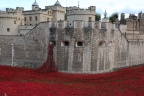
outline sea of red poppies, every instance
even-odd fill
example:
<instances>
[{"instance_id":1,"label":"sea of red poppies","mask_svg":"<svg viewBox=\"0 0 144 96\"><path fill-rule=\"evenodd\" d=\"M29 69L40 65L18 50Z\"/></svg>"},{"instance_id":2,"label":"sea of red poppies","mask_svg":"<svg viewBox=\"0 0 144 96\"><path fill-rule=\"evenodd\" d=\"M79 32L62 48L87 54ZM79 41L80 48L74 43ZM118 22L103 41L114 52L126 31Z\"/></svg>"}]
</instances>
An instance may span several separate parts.
<instances>
[{"instance_id":1,"label":"sea of red poppies","mask_svg":"<svg viewBox=\"0 0 144 96\"><path fill-rule=\"evenodd\" d=\"M144 66L138 66L129 68L121 69L117 71L109 73L97 74L72 74L60 73L56 72L44 74L36 72L35 69L30 69L14 67L6 66L0 66L0 96L144 96Z\"/></svg>"}]
</instances>

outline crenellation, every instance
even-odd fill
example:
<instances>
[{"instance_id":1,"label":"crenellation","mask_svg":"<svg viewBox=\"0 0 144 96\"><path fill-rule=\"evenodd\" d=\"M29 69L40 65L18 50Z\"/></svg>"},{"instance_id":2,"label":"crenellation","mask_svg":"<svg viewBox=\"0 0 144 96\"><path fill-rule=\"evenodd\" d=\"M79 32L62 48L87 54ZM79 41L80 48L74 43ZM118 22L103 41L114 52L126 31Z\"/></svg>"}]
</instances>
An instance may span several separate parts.
<instances>
[{"instance_id":1,"label":"crenellation","mask_svg":"<svg viewBox=\"0 0 144 96\"><path fill-rule=\"evenodd\" d=\"M76 20L72 22L66 21L61 21L53 22L49 22L49 26L51 27L60 28L58 27L63 28L67 27L70 28L86 28L84 27L91 28L99 28L100 25L101 27L101 23L96 21L86 22L87 24L86 26L85 21L80 20ZM114 26L114 25L113 24L113 26Z\"/></svg>"},{"instance_id":2,"label":"crenellation","mask_svg":"<svg viewBox=\"0 0 144 96\"><path fill-rule=\"evenodd\" d=\"M23 7L16 7L16 9L10 8L6 8L6 12L11 13L17 12L21 12L25 10L24 9Z\"/></svg>"},{"instance_id":3,"label":"crenellation","mask_svg":"<svg viewBox=\"0 0 144 96\"><path fill-rule=\"evenodd\" d=\"M65 7L59 6L45 6L45 10L46 9L58 10L64 12L65 12L66 8L65 10Z\"/></svg>"},{"instance_id":4,"label":"crenellation","mask_svg":"<svg viewBox=\"0 0 144 96\"><path fill-rule=\"evenodd\" d=\"M94 11L87 9L79 9L81 10L77 9L79 10L71 10L67 11L67 16L72 15L77 15L75 14L84 15L89 15L87 14L91 15L95 15L95 9Z\"/></svg>"}]
</instances>

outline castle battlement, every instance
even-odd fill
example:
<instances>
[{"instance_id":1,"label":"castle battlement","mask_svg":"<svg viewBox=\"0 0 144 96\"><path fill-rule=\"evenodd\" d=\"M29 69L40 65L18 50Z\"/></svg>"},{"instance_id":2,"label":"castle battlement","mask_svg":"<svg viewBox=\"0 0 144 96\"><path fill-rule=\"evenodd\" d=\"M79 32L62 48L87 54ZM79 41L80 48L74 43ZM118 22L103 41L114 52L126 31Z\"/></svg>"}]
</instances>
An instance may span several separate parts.
<instances>
[{"instance_id":1,"label":"castle battlement","mask_svg":"<svg viewBox=\"0 0 144 96\"><path fill-rule=\"evenodd\" d=\"M95 6L91 6L87 9L80 9L79 7L73 6L75 7L67 7L66 11L67 9L67 15L74 15L78 14L85 15L95 15L95 10L96 12Z\"/></svg>"},{"instance_id":2,"label":"castle battlement","mask_svg":"<svg viewBox=\"0 0 144 96\"><path fill-rule=\"evenodd\" d=\"M16 9L10 8L6 8L6 12L20 12L24 11L24 7L16 7Z\"/></svg>"},{"instance_id":3,"label":"castle battlement","mask_svg":"<svg viewBox=\"0 0 144 96\"><path fill-rule=\"evenodd\" d=\"M53 27L54 28L93 28L91 29L95 28L99 28L99 29L103 28L107 29L109 28L107 27L112 27L108 29L114 29L113 30L116 28L114 27L115 25L110 23L106 23L106 21L103 25L103 22L95 21L87 22L80 20L76 20L72 22L67 21L63 21L51 22L48 23L49 28ZM106 26L109 24L111 26Z\"/></svg>"},{"instance_id":4,"label":"castle battlement","mask_svg":"<svg viewBox=\"0 0 144 96\"><path fill-rule=\"evenodd\" d=\"M5 14L7 12L0 10L0 14Z\"/></svg>"},{"instance_id":5,"label":"castle battlement","mask_svg":"<svg viewBox=\"0 0 144 96\"><path fill-rule=\"evenodd\" d=\"M18 19L16 18L22 16L16 13L9 13L3 12L1 13L0 11L0 18L5 18Z\"/></svg>"},{"instance_id":6,"label":"castle battlement","mask_svg":"<svg viewBox=\"0 0 144 96\"><path fill-rule=\"evenodd\" d=\"M61 6L45 6L45 9L49 9L53 10L57 11L55 10L64 11L65 13L66 9L66 8Z\"/></svg>"},{"instance_id":7,"label":"castle battlement","mask_svg":"<svg viewBox=\"0 0 144 96\"><path fill-rule=\"evenodd\" d=\"M82 9L80 10L75 10L67 11L67 16L70 15L77 15L75 14L81 15L79 14L84 15L95 15L95 11L88 10Z\"/></svg>"},{"instance_id":8,"label":"castle battlement","mask_svg":"<svg viewBox=\"0 0 144 96\"><path fill-rule=\"evenodd\" d=\"M59 29L68 28L89 28L94 29L95 28L109 30L115 30L116 28L115 24L109 23L110 22L105 22L95 21L87 22L80 20L76 20L72 22L72 23L68 21L62 21L52 22L48 22L49 29L50 28L61 28Z\"/></svg>"},{"instance_id":9,"label":"castle battlement","mask_svg":"<svg viewBox=\"0 0 144 96\"><path fill-rule=\"evenodd\" d=\"M36 10L31 10L29 11L23 11L23 14L26 14L24 15L29 14L41 14L39 13L47 14L47 11L52 11L50 10L40 10L34 11Z\"/></svg>"}]
</instances>

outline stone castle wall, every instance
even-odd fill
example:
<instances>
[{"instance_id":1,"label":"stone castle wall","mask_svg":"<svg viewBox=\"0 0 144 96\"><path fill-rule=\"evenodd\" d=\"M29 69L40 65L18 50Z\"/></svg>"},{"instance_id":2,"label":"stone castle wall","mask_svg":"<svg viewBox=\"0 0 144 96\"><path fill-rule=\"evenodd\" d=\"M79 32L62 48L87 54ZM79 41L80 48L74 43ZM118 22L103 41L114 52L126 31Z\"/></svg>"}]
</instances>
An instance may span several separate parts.
<instances>
[{"instance_id":1,"label":"stone castle wall","mask_svg":"<svg viewBox=\"0 0 144 96\"><path fill-rule=\"evenodd\" d=\"M115 42L114 56L114 68L116 68L123 67L128 65L127 60L128 62L128 58L129 54L128 56L129 50L128 51L129 45L129 43L127 39L126 39L124 35L123 36L121 32L118 28L119 32L118 30L116 35L115 33L115 39L114 44Z\"/></svg>"},{"instance_id":2,"label":"stone castle wall","mask_svg":"<svg viewBox=\"0 0 144 96\"><path fill-rule=\"evenodd\" d=\"M143 60L144 56L144 50L143 49L144 45L144 41L142 40L140 41L129 41L129 54L128 63L130 66L134 65L143 64L144 62L144 58Z\"/></svg>"},{"instance_id":3,"label":"stone castle wall","mask_svg":"<svg viewBox=\"0 0 144 96\"><path fill-rule=\"evenodd\" d=\"M14 58L13 62L14 66L18 66L27 67L36 68L43 64L43 63L46 59L47 54L48 38L48 27L46 23L42 23L40 24L24 36L0 36L0 64L11 65L12 65L12 43L14 46Z\"/></svg>"},{"instance_id":4,"label":"stone castle wall","mask_svg":"<svg viewBox=\"0 0 144 96\"><path fill-rule=\"evenodd\" d=\"M12 45L10 44L14 44L14 54L15 52L14 56L15 54L14 60L14 64L17 65L18 65L17 61L22 58L24 59L25 52L24 47L24 39L22 37L18 36L0 36L0 52L1 50L0 55L0 64L11 65L12 63Z\"/></svg>"},{"instance_id":5,"label":"stone castle wall","mask_svg":"<svg viewBox=\"0 0 144 96\"><path fill-rule=\"evenodd\" d=\"M58 71L62 72L79 73L97 73L111 71L114 69L112 68L117 68L134 65L135 64L140 64L144 62L143 59L143 53L142 49L144 45L143 41L132 42L128 42L124 35L122 35L121 31L115 26L111 24L108 24L107 29L105 28L99 29L99 22L93 23L95 27L95 28L83 26L80 25L82 25L80 21L75 21L74 26L72 27L65 26L65 22L57 22L56 26L55 26L50 22L44 22L39 24L39 25L29 32L24 36L20 37L16 36L0 36L0 62L1 64L10 65L12 64L12 48L11 44L14 44L14 66L19 66L36 68L42 65L45 60L46 60L47 54L47 47L50 41L56 42L55 43L54 54L56 65L58 69ZM82 42L82 46L78 46L78 42ZM66 41L66 45L68 44L68 46L65 46L64 45Z\"/></svg>"},{"instance_id":6,"label":"stone castle wall","mask_svg":"<svg viewBox=\"0 0 144 96\"><path fill-rule=\"evenodd\" d=\"M56 54L57 62L57 66L60 72L61 71L67 72L86 73L95 73L104 72L112 70L115 66L120 66L118 67L126 66L127 62L128 42L126 39L119 30L120 29L114 28L116 27L111 24L109 24L104 28L99 30L99 22L96 22L95 25L93 25L90 27L83 26L83 21L75 21L73 27L68 27L64 28L62 27L63 25L58 24L58 25L55 31L56 37L56 42L57 42L56 46L57 56ZM62 43L66 41L69 42L69 46L62 46ZM77 42L79 42L79 41L83 43L83 46L79 47L76 46ZM93 30L92 26L96 26L95 27Z\"/></svg>"}]
</instances>

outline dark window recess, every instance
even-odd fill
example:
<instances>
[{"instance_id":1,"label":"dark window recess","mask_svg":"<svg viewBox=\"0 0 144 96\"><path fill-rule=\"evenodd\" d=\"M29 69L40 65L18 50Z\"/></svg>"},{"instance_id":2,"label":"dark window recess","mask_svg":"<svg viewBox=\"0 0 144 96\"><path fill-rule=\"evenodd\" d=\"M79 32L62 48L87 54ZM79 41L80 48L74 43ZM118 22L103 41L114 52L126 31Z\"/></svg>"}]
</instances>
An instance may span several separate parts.
<instances>
[{"instance_id":1,"label":"dark window recess","mask_svg":"<svg viewBox=\"0 0 144 96\"><path fill-rule=\"evenodd\" d=\"M77 42L77 46L83 46L83 42Z\"/></svg>"},{"instance_id":2,"label":"dark window recess","mask_svg":"<svg viewBox=\"0 0 144 96\"><path fill-rule=\"evenodd\" d=\"M25 22L26 21L26 17L24 17Z\"/></svg>"},{"instance_id":3,"label":"dark window recess","mask_svg":"<svg viewBox=\"0 0 144 96\"><path fill-rule=\"evenodd\" d=\"M103 44L103 42L101 42L100 41L99 46L102 46Z\"/></svg>"},{"instance_id":4,"label":"dark window recess","mask_svg":"<svg viewBox=\"0 0 144 96\"><path fill-rule=\"evenodd\" d=\"M99 46L105 46L105 42L101 42L100 41Z\"/></svg>"},{"instance_id":5,"label":"dark window recess","mask_svg":"<svg viewBox=\"0 0 144 96\"><path fill-rule=\"evenodd\" d=\"M14 21L14 24L16 24L16 21Z\"/></svg>"},{"instance_id":6,"label":"dark window recess","mask_svg":"<svg viewBox=\"0 0 144 96\"><path fill-rule=\"evenodd\" d=\"M67 41L65 41L64 44L64 46L69 46L69 42Z\"/></svg>"},{"instance_id":7,"label":"dark window recess","mask_svg":"<svg viewBox=\"0 0 144 96\"><path fill-rule=\"evenodd\" d=\"M10 28L7 28L7 32L10 32Z\"/></svg>"},{"instance_id":8,"label":"dark window recess","mask_svg":"<svg viewBox=\"0 0 144 96\"><path fill-rule=\"evenodd\" d=\"M48 17L47 20L48 21L50 21Z\"/></svg>"},{"instance_id":9,"label":"dark window recess","mask_svg":"<svg viewBox=\"0 0 144 96\"><path fill-rule=\"evenodd\" d=\"M92 21L92 19L93 18L89 17L89 21Z\"/></svg>"},{"instance_id":10,"label":"dark window recess","mask_svg":"<svg viewBox=\"0 0 144 96\"><path fill-rule=\"evenodd\" d=\"M29 17L30 21L32 21L32 17Z\"/></svg>"},{"instance_id":11,"label":"dark window recess","mask_svg":"<svg viewBox=\"0 0 144 96\"><path fill-rule=\"evenodd\" d=\"M37 20L37 15L35 18L36 22Z\"/></svg>"}]
</instances>

